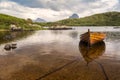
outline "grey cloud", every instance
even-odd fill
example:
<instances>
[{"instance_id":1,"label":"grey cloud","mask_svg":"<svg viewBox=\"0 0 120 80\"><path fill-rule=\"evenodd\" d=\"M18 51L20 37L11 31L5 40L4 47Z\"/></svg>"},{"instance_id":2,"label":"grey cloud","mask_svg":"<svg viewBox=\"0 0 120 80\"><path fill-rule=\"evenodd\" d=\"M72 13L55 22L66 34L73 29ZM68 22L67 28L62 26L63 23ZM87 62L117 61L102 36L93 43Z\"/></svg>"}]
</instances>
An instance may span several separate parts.
<instances>
[{"instance_id":1,"label":"grey cloud","mask_svg":"<svg viewBox=\"0 0 120 80\"><path fill-rule=\"evenodd\" d=\"M81 2L84 2L87 3L85 2L89 3L98 1L100 0L81 0Z\"/></svg>"},{"instance_id":2,"label":"grey cloud","mask_svg":"<svg viewBox=\"0 0 120 80\"><path fill-rule=\"evenodd\" d=\"M81 8L80 12L81 11L84 11L86 9L92 9L96 8L94 9L98 8L103 7L107 5L106 3L101 3L101 0L11 0L9 1L13 1L22 5L34 8L45 8L50 9L55 11L66 10L77 11L76 8ZM95 2L100 2L100 4L96 6L91 4L93 3L97 3ZM118 6L117 5L118 8L117 9L120 7ZM119 4L120 2L120 0L119 0Z\"/></svg>"},{"instance_id":3,"label":"grey cloud","mask_svg":"<svg viewBox=\"0 0 120 80\"><path fill-rule=\"evenodd\" d=\"M37 1L39 0L9 0L15 2L21 5L26 6L33 8L44 8L44 3L43 5L42 0Z\"/></svg>"},{"instance_id":4,"label":"grey cloud","mask_svg":"<svg viewBox=\"0 0 120 80\"><path fill-rule=\"evenodd\" d=\"M119 2L116 6L116 10L120 11L120 0L119 1Z\"/></svg>"},{"instance_id":5,"label":"grey cloud","mask_svg":"<svg viewBox=\"0 0 120 80\"><path fill-rule=\"evenodd\" d=\"M83 4L86 6L88 6L89 3L93 3L99 0L10 0L13 1L22 5L34 8L47 8L57 11L64 10L65 9L74 10L75 7L80 5Z\"/></svg>"}]
</instances>

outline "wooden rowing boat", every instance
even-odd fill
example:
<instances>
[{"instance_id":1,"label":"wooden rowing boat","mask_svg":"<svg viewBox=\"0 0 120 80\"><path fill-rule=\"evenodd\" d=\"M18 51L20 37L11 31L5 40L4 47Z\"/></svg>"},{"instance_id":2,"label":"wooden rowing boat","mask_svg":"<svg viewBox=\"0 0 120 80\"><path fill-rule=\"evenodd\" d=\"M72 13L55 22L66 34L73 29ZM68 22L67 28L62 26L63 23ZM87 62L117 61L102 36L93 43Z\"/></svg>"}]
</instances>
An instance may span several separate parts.
<instances>
[{"instance_id":1,"label":"wooden rowing boat","mask_svg":"<svg viewBox=\"0 0 120 80\"><path fill-rule=\"evenodd\" d=\"M83 34L82 34L80 38L81 38L81 41L86 42L90 45L94 44L98 42L103 41L106 36L106 34L105 33L97 32L90 32L90 30L88 28L88 32L87 32Z\"/></svg>"}]
</instances>

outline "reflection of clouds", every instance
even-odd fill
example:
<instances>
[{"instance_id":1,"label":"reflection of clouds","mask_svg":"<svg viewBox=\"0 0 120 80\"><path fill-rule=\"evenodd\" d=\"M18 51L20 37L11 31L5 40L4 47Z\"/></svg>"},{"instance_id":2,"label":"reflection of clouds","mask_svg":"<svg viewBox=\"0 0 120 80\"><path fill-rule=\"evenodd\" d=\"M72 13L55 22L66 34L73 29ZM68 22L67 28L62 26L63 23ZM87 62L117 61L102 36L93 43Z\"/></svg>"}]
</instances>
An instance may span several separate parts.
<instances>
[{"instance_id":1,"label":"reflection of clouds","mask_svg":"<svg viewBox=\"0 0 120 80\"><path fill-rule=\"evenodd\" d=\"M109 42L106 42L106 49L107 47L105 56L116 58L119 58L120 60L120 45L119 41L114 42L113 41Z\"/></svg>"},{"instance_id":2,"label":"reflection of clouds","mask_svg":"<svg viewBox=\"0 0 120 80\"><path fill-rule=\"evenodd\" d=\"M107 34L107 36L106 40L110 42L112 41L116 42L116 41L120 40L120 32L119 31L117 32L109 32L105 33Z\"/></svg>"},{"instance_id":3,"label":"reflection of clouds","mask_svg":"<svg viewBox=\"0 0 120 80\"><path fill-rule=\"evenodd\" d=\"M73 39L77 39L78 33L79 32L74 31L69 34Z\"/></svg>"},{"instance_id":4,"label":"reflection of clouds","mask_svg":"<svg viewBox=\"0 0 120 80\"><path fill-rule=\"evenodd\" d=\"M111 57L114 58L120 59L119 56L120 56L119 52L120 54L120 41L119 43L120 39L120 33L119 35L120 32L108 32L107 35L106 42L107 46L107 50L105 56Z\"/></svg>"},{"instance_id":5,"label":"reflection of clouds","mask_svg":"<svg viewBox=\"0 0 120 80\"><path fill-rule=\"evenodd\" d=\"M47 43L58 42L64 42L62 43L67 42L71 42L73 39L69 36L68 35L63 33L59 34L56 34L50 31L40 31L31 36L25 39L18 42L20 46L28 45L37 44Z\"/></svg>"},{"instance_id":6,"label":"reflection of clouds","mask_svg":"<svg viewBox=\"0 0 120 80\"><path fill-rule=\"evenodd\" d=\"M27 52L29 52L33 50L38 51L39 51L41 45L44 45L44 51L48 52L47 53L54 49L55 50L60 51L62 53L70 54L70 53L73 54L77 54L78 49L78 45L80 38L79 40L80 35L87 31L87 27L82 28L84 27L80 28L76 30L64 30L58 31L60 30L56 31L48 30L39 31L25 38L20 39L15 41L16 44L17 42L17 47L18 47L15 51L27 50L22 48L30 48L30 51ZM114 40L113 41L112 37L108 37L112 40L105 40L106 46L106 51L104 55L110 57L115 57L119 59L120 59L120 46L119 48L120 44L120 39L117 39L116 36ZM112 28L98 28L98 29L96 28L98 27L94 28L93 27L89 29L92 31L95 31L95 30L96 29L96 31L99 31L101 32L103 29L106 29L106 31L112 30ZM10 53L4 51L4 45L6 44L2 44L1 46L0 44L0 55L5 55ZM112 32L111 34L115 33L116 32ZM45 50L47 49L49 48L49 50ZM9 52L12 53L14 52ZM23 35L25 35L24 33ZM68 51L69 53L67 53ZM43 49L43 46L42 47ZM36 49L37 48L39 49Z\"/></svg>"},{"instance_id":7,"label":"reflection of clouds","mask_svg":"<svg viewBox=\"0 0 120 80\"><path fill-rule=\"evenodd\" d=\"M97 27L99 26L95 27L96 26L92 27L93 26L89 27L84 27L86 26L82 27L75 27L76 30L79 30L79 32L85 32L89 29L92 31L97 32L95 31L103 32L107 32L105 31L110 32L120 32L120 29L115 29L112 27L99 27L101 26Z\"/></svg>"}]
</instances>

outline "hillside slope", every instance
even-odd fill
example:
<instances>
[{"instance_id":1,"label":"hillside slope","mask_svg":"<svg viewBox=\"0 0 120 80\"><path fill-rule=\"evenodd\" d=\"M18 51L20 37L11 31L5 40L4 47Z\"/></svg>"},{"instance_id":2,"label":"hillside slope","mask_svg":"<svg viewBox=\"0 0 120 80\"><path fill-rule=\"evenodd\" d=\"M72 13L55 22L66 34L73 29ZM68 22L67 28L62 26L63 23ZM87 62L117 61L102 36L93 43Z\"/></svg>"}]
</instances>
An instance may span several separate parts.
<instances>
[{"instance_id":1,"label":"hillside slope","mask_svg":"<svg viewBox=\"0 0 120 80\"><path fill-rule=\"evenodd\" d=\"M77 19L67 19L56 22L56 24L62 25L75 26L120 26L120 12L109 12L105 13L97 14L90 16L86 17Z\"/></svg>"},{"instance_id":2,"label":"hillside slope","mask_svg":"<svg viewBox=\"0 0 120 80\"><path fill-rule=\"evenodd\" d=\"M120 12L105 12L107 13L103 13L92 15L87 17L81 18L79 18L75 19L77 18L69 19L70 18L62 20L54 22L42 23L36 23L42 26L54 26L58 25L61 26L59 25L73 26L120 26Z\"/></svg>"},{"instance_id":3,"label":"hillside slope","mask_svg":"<svg viewBox=\"0 0 120 80\"><path fill-rule=\"evenodd\" d=\"M18 27L20 27L24 29L31 29L36 28L38 27L33 27L29 25L30 23L30 22L24 19L19 18L12 16L4 14L0 14L0 29L6 30L7 28L7 30L10 29L10 25L13 24L17 26Z\"/></svg>"}]
</instances>

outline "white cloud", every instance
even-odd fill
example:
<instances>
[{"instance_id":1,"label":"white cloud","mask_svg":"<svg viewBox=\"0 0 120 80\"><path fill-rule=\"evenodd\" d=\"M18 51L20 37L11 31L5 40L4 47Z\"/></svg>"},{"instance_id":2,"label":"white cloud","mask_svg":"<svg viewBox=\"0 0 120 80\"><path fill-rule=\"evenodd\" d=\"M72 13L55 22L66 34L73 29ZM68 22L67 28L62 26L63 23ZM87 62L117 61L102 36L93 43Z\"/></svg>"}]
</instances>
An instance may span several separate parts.
<instances>
[{"instance_id":1,"label":"white cloud","mask_svg":"<svg viewBox=\"0 0 120 80\"><path fill-rule=\"evenodd\" d=\"M23 5L16 1L17 2L12 2L16 0L1 0L0 5L0 13L3 13L11 15L22 18L29 18L33 19L40 18L46 19L48 21L53 21L62 19L67 18L74 13L80 14L78 15L81 17L88 16L92 14L104 12L111 11L115 11L117 7L118 10L118 7L119 3L120 5L119 0L34 0L34 3L36 3L37 3L37 7L36 8L35 4L32 5L32 3L29 7L28 2L27 3ZM39 3L40 5L40 6L38 5ZM35 7L30 7L33 6L34 6Z\"/></svg>"},{"instance_id":2,"label":"white cloud","mask_svg":"<svg viewBox=\"0 0 120 80\"><path fill-rule=\"evenodd\" d=\"M92 9L93 13L98 13L110 11L115 11L116 5L120 2L117 0L103 0L99 1L95 3L91 4L95 7L97 7Z\"/></svg>"},{"instance_id":3,"label":"white cloud","mask_svg":"<svg viewBox=\"0 0 120 80\"><path fill-rule=\"evenodd\" d=\"M71 13L71 12L66 10L64 11L56 11L49 9L37 8L33 8L22 6L14 2L10 2L6 1L8 2L1 2L0 5L0 13L4 13L12 15L17 17L24 18L29 18L34 19L39 18L37 17L43 18L49 21L52 21L62 19L66 17L67 15Z\"/></svg>"}]
</instances>

